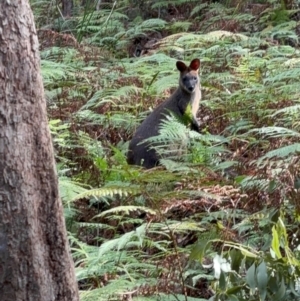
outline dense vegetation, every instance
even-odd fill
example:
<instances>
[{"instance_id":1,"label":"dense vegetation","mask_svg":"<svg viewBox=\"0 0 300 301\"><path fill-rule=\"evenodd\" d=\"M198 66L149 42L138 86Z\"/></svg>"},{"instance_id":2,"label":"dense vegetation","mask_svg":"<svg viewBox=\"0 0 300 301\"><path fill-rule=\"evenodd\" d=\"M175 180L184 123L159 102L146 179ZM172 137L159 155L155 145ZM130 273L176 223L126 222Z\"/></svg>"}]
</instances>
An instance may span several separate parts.
<instances>
[{"instance_id":1,"label":"dense vegetation","mask_svg":"<svg viewBox=\"0 0 300 301\"><path fill-rule=\"evenodd\" d=\"M61 194L81 295L82 301L103 300L300 300L300 193L299 139L300 135L299 111L300 107L300 50L299 45L300 19L298 1L199 1L189 0L157 1L136 0L104 1L74 1L72 15L62 16L60 4L53 0L31 0L40 42L42 71L49 114L49 121L55 147ZM177 120L170 118L163 126L159 135L152 140L159 143L158 151L168 154L168 150L182 149L181 157L174 157L172 150L162 162L162 166L149 170L127 165L125 157L129 142L136 128L152 108L168 97L177 85L178 75L175 64L178 59L188 62L197 56L201 61L202 100L198 116L201 126L201 133L192 132Z\"/></svg>"}]
</instances>

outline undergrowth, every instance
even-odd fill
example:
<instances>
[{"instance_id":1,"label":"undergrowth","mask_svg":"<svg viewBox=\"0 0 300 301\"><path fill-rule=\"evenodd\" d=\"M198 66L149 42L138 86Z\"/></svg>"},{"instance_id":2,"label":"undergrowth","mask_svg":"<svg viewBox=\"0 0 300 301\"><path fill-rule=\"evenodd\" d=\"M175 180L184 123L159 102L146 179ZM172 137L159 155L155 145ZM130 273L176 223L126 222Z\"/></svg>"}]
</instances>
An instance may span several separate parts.
<instances>
[{"instance_id":1,"label":"undergrowth","mask_svg":"<svg viewBox=\"0 0 300 301\"><path fill-rule=\"evenodd\" d=\"M131 1L85 2L74 1L74 15L70 18L62 17L54 1L30 1L35 14L41 46L41 62L51 130L56 153L61 195L64 204L66 221L82 300L297 300L300 296L299 201L299 96L300 54L298 42L299 22L297 1L259 1L249 3L244 1ZM161 127L159 136L151 138L159 152L165 155L161 166L148 171L128 165L125 158L129 141L136 128L149 112L170 95L177 85L178 77L175 65L177 60L189 61L197 56L201 61L200 75L203 94L198 116L201 129L200 133L192 132L176 120L169 118ZM180 156L174 154L174 149L180 149Z\"/></svg>"}]
</instances>

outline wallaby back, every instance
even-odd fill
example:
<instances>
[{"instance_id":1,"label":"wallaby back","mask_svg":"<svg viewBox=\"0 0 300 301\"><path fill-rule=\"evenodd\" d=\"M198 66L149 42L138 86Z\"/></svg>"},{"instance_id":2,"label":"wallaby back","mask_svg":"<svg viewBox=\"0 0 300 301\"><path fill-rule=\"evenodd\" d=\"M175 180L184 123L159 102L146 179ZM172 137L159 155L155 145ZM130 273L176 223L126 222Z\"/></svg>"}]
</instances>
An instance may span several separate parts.
<instances>
[{"instance_id":1,"label":"wallaby back","mask_svg":"<svg viewBox=\"0 0 300 301\"><path fill-rule=\"evenodd\" d=\"M160 125L162 121L166 119L166 115L173 114L183 121L186 114L188 106L191 106L191 116L189 116L189 121L193 130L199 131L199 125L196 119L196 115L201 97L200 85L200 81L198 73L200 66L200 59L193 59L188 67L181 60L176 63L177 68L180 72L179 85L175 92L164 102L155 109L141 124L136 131L129 145L129 148L127 156L127 160L128 164L141 165L147 168L151 168L159 164L159 158L154 149L150 148L148 142L141 143L146 139L158 135Z\"/></svg>"}]
</instances>

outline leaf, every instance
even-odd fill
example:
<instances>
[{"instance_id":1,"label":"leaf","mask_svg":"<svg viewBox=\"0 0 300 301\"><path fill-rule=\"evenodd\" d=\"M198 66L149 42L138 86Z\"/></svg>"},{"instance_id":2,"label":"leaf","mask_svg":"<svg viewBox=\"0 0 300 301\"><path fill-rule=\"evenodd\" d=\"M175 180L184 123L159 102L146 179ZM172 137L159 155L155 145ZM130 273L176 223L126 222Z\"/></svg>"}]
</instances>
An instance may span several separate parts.
<instances>
[{"instance_id":1,"label":"leaf","mask_svg":"<svg viewBox=\"0 0 300 301\"><path fill-rule=\"evenodd\" d=\"M290 280L288 286L291 291L295 296L299 298L300 296L300 289L299 291L300 284L300 280L299 278L295 280L293 279Z\"/></svg>"},{"instance_id":2,"label":"leaf","mask_svg":"<svg viewBox=\"0 0 300 301\"><path fill-rule=\"evenodd\" d=\"M253 294L256 287L255 269L255 263L253 263L251 267L247 270L246 277L246 282L250 288L252 294Z\"/></svg>"},{"instance_id":3,"label":"leaf","mask_svg":"<svg viewBox=\"0 0 300 301\"><path fill-rule=\"evenodd\" d=\"M281 253L279 247L280 249L280 244L279 240L278 233L275 226L273 226L272 229L272 245L271 243L272 249L276 255L277 259L278 259L282 258Z\"/></svg>"},{"instance_id":4,"label":"leaf","mask_svg":"<svg viewBox=\"0 0 300 301\"><path fill-rule=\"evenodd\" d=\"M274 180L272 180L269 182L268 193L270 193L274 192L277 187L277 182Z\"/></svg>"},{"instance_id":5,"label":"leaf","mask_svg":"<svg viewBox=\"0 0 300 301\"><path fill-rule=\"evenodd\" d=\"M260 297L262 301L265 300L267 292L267 288L268 278L267 269L266 265L264 261L262 261L260 265L256 268L257 285L259 290Z\"/></svg>"},{"instance_id":6,"label":"leaf","mask_svg":"<svg viewBox=\"0 0 300 301\"><path fill-rule=\"evenodd\" d=\"M226 301L239 301L239 299L234 295L227 295L227 297Z\"/></svg>"},{"instance_id":7,"label":"leaf","mask_svg":"<svg viewBox=\"0 0 300 301\"><path fill-rule=\"evenodd\" d=\"M276 294L274 295L272 300L275 301L279 301L283 300L284 295L285 297L286 289L284 279L282 279L280 285L280 286Z\"/></svg>"},{"instance_id":8,"label":"leaf","mask_svg":"<svg viewBox=\"0 0 300 301\"><path fill-rule=\"evenodd\" d=\"M231 288L230 288L225 292L229 295L236 295L236 294L244 289L244 285L239 285L241 286L235 286Z\"/></svg>"},{"instance_id":9,"label":"leaf","mask_svg":"<svg viewBox=\"0 0 300 301\"><path fill-rule=\"evenodd\" d=\"M237 272L238 273L240 269L241 264L243 257L243 256L240 250L234 249L230 250L231 265L231 269Z\"/></svg>"},{"instance_id":10,"label":"leaf","mask_svg":"<svg viewBox=\"0 0 300 301\"><path fill-rule=\"evenodd\" d=\"M221 272L219 280L219 288L223 291L227 290L226 289L226 279L225 274L221 269Z\"/></svg>"},{"instance_id":11,"label":"leaf","mask_svg":"<svg viewBox=\"0 0 300 301\"><path fill-rule=\"evenodd\" d=\"M136 233L138 240L139 238L140 246L142 246L144 237L145 237L147 226L146 222L145 224L143 224L140 226L136 228Z\"/></svg>"},{"instance_id":12,"label":"leaf","mask_svg":"<svg viewBox=\"0 0 300 301\"><path fill-rule=\"evenodd\" d=\"M199 260L201 262L205 253L206 249L210 246L211 242L210 240L200 240L193 248L190 255L190 259L197 260Z\"/></svg>"},{"instance_id":13,"label":"leaf","mask_svg":"<svg viewBox=\"0 0 300 301\"><path fill-rule=\"evenodd\" d=\"M226 246L240 250L243 255L250 258L259 258L258 252L257 254L253 253L256 251L252 249L251 251L246 249L246 245L244 248L244 246L240 244L236 244L231 242L226 242L225 245Z\"/></svg>"},{"instance_id":14,"label":"leaf","mask_svg":"<svg viewBox=\"0 0 300 301\"><path fill-rule=\"evenodd\" d=\"M268 290L270 291L272 295L276 293L278 289L278 276L277 278L274 274L273 276L271 275L270 279L269 277L268 286Z\"/></svg>"},{"instance_id":15,"label":"leaf","mask_svg":"<svg viewBox=\"0 0 300 301\"><path fill-rule=\"evenodd\" d=\"M269 214L269 218L273 223L277 223L278 219L280 216L280 209L279 211L276 207L276 209L272 210L271 211Z\"/></svg>"}]
</instances>

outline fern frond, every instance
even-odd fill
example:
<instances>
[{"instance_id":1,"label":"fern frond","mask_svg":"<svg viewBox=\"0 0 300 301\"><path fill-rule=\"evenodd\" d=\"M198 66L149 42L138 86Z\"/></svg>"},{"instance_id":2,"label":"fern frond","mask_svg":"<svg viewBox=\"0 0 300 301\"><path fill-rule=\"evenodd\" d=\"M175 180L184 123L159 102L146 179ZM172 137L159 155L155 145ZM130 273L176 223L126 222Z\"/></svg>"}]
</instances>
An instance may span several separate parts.
<instances>
[{"instance_id":1,"label":"fern frond","mask_svg":"<svg viewBox=\"0 0 300 301\"><path fill-rule=\"evenodd\" d=\"M114 250L120 251L121 250L133 240L138 240L137 244L139 245L137 246L142 246L144 237L146 233L146 228L147 230L146 224L144 224L139 227L138 226L138 231L131 231L126 233L122 235L118 238L109 240L105 242L100 246L98 254L98 258L99 258L108 252Z\"/></svg>"},{"instance_id":2,"label":"fern frond","mask_svg":"<svg viewBox=\"0 0 300 301\"><path fill-rule=\"evenodd\" d=\"M200 214L201 218L203 223L209 223L213 220L223 220L227 221L244 219L244 218L248 217L248 213L243 210L239 209L228 209L226 210L210 212L211 213L207 216L202 215L204 214Z\"/></svg>"},{"instance_id":3,"label":"fern frond","mask_svg":"<svg viewBox=\"0 0 300 301\"><path fill-rule=\"evenodd\" d=\"M300 64L300 58L293 58L286 60L283 64L284 66L289 68L290 67L294 68L296 66Z\"/></svg>"},{"instance_id":4,"label":"fern frond","mask_svg":"<svg viewBox=\"0 0 300 301\"><path fill-rule=\"evenodd\" d=\"M248 36L241 34L236 34L229 31L219 30L215 31L213 31L206 34L201 37L204 38L202 39L211 41L212 40L220 40L228 38L232 38L235 41L246 41L249 39Z\"/></svg>"},{"instance_id":5,"label":"fern frond","mask_svg":"<svg viewBox=\"0 0 300 301\"><path fill-rule=\"evenodd\" d=\"M88 109L102 105L106 103L111 103L115 105L118 103L116 102L121 102L123 98L131 96L133 97L140 93L144 92L143 91L142 89L132 85L128 86L124 86L118 89L110 89L100 90L94 93L93 95L82 108L84 111L84 109Z\"/></svg>"},{"instance_id":6,"label":"fern frond","mask_svg":"<svg viewBox=\"0 0 300 301\"><path fill-rule=\"evenodd\" d=\"M138 187L127 187L123 186L125 187L106 187L95 189L91 189L93 190L86 191L77 195L75 199L78 199L90 197L104 197L118 195L123 196L127 196L130 194L135 194L139 192L140 191Z\"/></svg>"},{"instance_id":7,"label":"fern frond","mask_svg":"<svg viewBox=\"0 0 300 301\"><path fill-rule=\"evenodd\" d=\"M281 69L280 73L273 76L270 76L265 79L265 84L269 84L273 83L282 82L290 80L298 80L300 75L300 67L294 67L296 68L289 69L285 71L282 71Z\"/></svg>"},{"instance_id":8,"label":"fern frond","mask_svg":"<svg viewBox=\"0 0 300 301\"><path fill-rule=\"evenodd\" d=\"M149 208L142 206L133 206L128 205L126 206L121 206L115 207L100 213L100 214L95 217L102 217L108 214L117 214L121 213L129 215L131 213L129 212L137 211L141 212L140 211L148 213L152 215L157 215L157 212Z\"/></svg>"},{"instance_id":9,"label":"fern frond","mask_svg":"<svg viewBox=\"0 0 300 301\"><path fill-rule=\"evenodd\" d=\"M256 176L248 176L250 177L245 177L240 183L241 187L245 189L257 189L261 191L265 191L268 189L270 181L267 179L262 179Z\"/></svg>"},{"instance_id":10,"label":"fern frond","mask_svg":"<svg viewBox=\"0 0 300 301\"><path fill-rule=\"evenodd\" d=\"M154 30L163 28L168 23L164 20L160 19L156 18L157 19L148 19L142 22L140 26L143 29L148 31L149 30Z\"/></svg>"},{"instance_id":11,"label":"fern frond","mask_svg":"<svg viewBox=\"0 0 300 301\"><path fill-rule=\"evenodd\" d=\"M200 231L198 232L206 231L206 229L201 227L199 227L199 223L198 222L188 221L183 221L179 222L169 223L167 228L165 228L166 230L168 229L172 230L176 232L179 232L184 231L182 232L189 231Z\"/></svg>"},{"instance_id":12,"label":"fern frond","mask_svg":"<svg viewBox=\"0 0 300 301\"><path fill-rule=\"evenodd\" d=\"M158 8L168 7L170 5L176 6L177 5L185 4L186 2L186 0L172 0L164 1L158 0L158 1L156 0L152 6L151 6L153 9ZM188 2L194 2L197 0L191 0Z\"/></svg>"},{"instance_id":13,"label":"fern frond","mask_svg":"<svg viewBox=\"0 0 300 301\"><path fill-rule=\"evenodd\" d=\"M87 192L87 189L83 187L83 185L81 183L74 181L67 177L61 176L59 178L59 185L60 195L63 201L69 202L74 200L79 198L78 197L78 196Z\"/></svg>"},{"instance_id":14,"label":"fern frond","mask_svg":"<svg viewBox=\"0 0 300 301\"><path fill-rule=\"evenodd\" d=\"M165 71L174 69L175 70L176 59L171 58L165 54L161 53L156 53L152 55L139 58L138 60L132 63L130 63L126 60L125 62L127 62L126 66L126 70L129 72L134 72L136 75L136 72L141 73L142 70L145 71L145 69L151 68L152 72L152 74L155 74L160 71Z\"/></svg>"},{"instance_id":15,"label":"fern frond","mask_svg":"<svg viewBox=\"0 0 300 301\"><path fill-rule=\"evenodd\" d=\"M189 27L194 23L187 21L177 21L173 23L172 22L169 26L169 29L174 32L183 31L188 31Z\"/></svg>"},{"instance_id":16,"label":"fern frond","mask_svg":"<svg viewBox=\"0 0 300 301\"><path fill-rule=\"evenodd\" d=\"M159 294L159 300L162 301L207 301L207 299L199 298L188 296L181 294L172 294L172 298L170 295L164 294ZM138 298L133 298L133 301L155 301L158 299L140 299L140 297L136 297Z\"/></svg>"},{"instance_id":17,"label":"fern frond","mask_svg":"<svg viewBox=\"0 0 300 301\"><path fill-rule=\"evenodd\" d=\"M80 222L79 221L78 226L83 229L85 228L93 230L93 229L102 230L114 230L114 227L107 224L99 223Z\"/></svg>"},{"instance_id":18,"label":"fern frond","mask_svg":"<svg viewBox=\"0 0 300 301\"><path fill-rule=\"evenodd\" d=\"M116 281L112 281L110 282L106 285L100 288L97 288L90 291L89 290L85 291L85 290L80 291L80 300L85 301L96 301L94 300L101 301L115 300L117 301L122 300L116 296L120 296L125 295L128 290L134 290L136 285L136 283L122 277ZM75 274L78 275L78 272Z\"/></svg>"},{"instance_id":19,"label":"fern frond","mask_svg":"<svg viewBox=\"0 0 300 301\"><path fill-rule=\"evenodd\" d=\"M257 164L260 165L264 160L278 158L284 158L296 156L299 156L300 152L300 143L294 143L294 144L282 147L268 152L263 156L257 160Z\"/></svg>"},{"instance_id":20,"label":"fern frond","mask_svg":"<svg viewBox=\"0 0 300 301\"><path fill-rule=\"evenodd\" d=\"M292 115L299 114L300 109L300 105L299 104L295 104L297 105L289 106L285 107L274 112L271 116L275 117L276 116L280 114L284 114L289 116Z\"/></svg>"},{"instance_id":21,"label":"fern frond","mask_svg":"<svg viewBox=\"0 0 300 301\"><path fill-rule=\"evenodd\" d=\"M178 74L175 74L174 71L171 75L169 70L166 72L160 72L158 80L154 83L153 82L152 88L156 90L157 95L159 95L163 94L163 92L169 89L174 88L179 84L177 84L178 78Z\"/></svg>"},{"instance_id":22,"label":"fern frond","mask_svg":"<svg viewBox=\"0 0 300 301\"><path fill-rule=\"evenodd\" d=\"M194 7L191 12L190 15L191 17L197 14L203 9L207 7L208 7L208 3L206 1L205 3L201 3L195 6Z\"/></svg>"},{"instance_id":23,"label":"fern frond","mask_svg":"<svg viewBox=\"0 0 300 301\"><path fill-rule=\"evenodd\" d=\"M265 127L258 129L253 129L249 131L249 133L254 132L256 132L270 138L287 137L300 137L300 133L294 130L289 129L282 127L277 127L274 126L270 127Z\"/></svg>"},{"instance_id":24,"label":"fern frond","mask_svg":"<svg viewBox=\"0 0 300 301\"><path fill-rule=\"evenodd\" d=\"M41 72L46 86L48 82L56 81L60 81L67 78L68 76L73 74L70 72L74 72L73 68L66 64L60 62L58 63L44 59L44 60L41 61Z\"/></svg>"}]
</instances>

